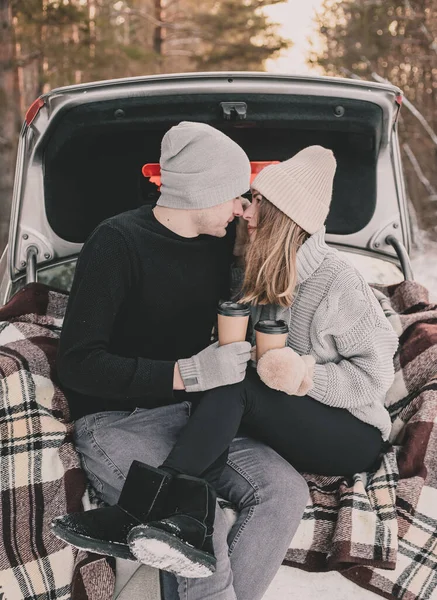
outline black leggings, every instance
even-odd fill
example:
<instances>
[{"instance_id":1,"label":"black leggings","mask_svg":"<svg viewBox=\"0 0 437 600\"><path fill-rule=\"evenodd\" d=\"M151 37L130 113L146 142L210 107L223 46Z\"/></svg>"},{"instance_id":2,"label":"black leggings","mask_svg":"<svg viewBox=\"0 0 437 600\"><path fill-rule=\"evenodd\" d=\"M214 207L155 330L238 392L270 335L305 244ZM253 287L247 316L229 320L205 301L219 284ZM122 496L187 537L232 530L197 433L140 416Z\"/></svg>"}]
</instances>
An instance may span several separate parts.
<instances>
[{"instance_id":1,"label":"black leggings","mask_svg":"<svg viewBox=\"0 0 437 600\"><path fill-rule=\"evenodd\" d=\"M275 450L299 471L315 474L345 476L375 468L382 452L389 444L383 443L380 430L359 420L346 410L328 406L307 396L291 396L268 387L260 379L255 369L249 367L244 381L238 384L216 388L205 393L195 407L192 415L163 466L175 471L216 481L225 465L229 446L241 426L245 434L265 443Z\"/></svg>"}]
</instances>

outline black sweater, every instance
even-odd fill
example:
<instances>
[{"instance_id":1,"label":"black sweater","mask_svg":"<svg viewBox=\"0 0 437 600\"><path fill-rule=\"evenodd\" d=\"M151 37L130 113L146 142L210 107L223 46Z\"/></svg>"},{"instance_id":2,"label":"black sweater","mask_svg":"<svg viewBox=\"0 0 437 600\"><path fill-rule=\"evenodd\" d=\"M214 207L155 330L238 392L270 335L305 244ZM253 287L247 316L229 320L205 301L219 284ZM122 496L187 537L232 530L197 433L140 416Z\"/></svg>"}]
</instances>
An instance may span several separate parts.
<instances>
[{"instance_id":1,"label":"black sweater","mask_svg":"<svg viewBox=\"0 0 437 600\"><path fill-rule=\"evenodd\" d=\"M61 335L58 357L58 376L68 399L72 419L104 410L132 410L137 407L150 408L176 402L185 397L185 392L173 392L174 365L178 359L190 357L209 345L219 299L229 296L229 274L235 230L232 223L225 238L202 235L195 238L184 238L170 231L156 220L150 207L142 207L108 219L99 225L84 245L79 257Z\"/></svg>"}]
</instances>

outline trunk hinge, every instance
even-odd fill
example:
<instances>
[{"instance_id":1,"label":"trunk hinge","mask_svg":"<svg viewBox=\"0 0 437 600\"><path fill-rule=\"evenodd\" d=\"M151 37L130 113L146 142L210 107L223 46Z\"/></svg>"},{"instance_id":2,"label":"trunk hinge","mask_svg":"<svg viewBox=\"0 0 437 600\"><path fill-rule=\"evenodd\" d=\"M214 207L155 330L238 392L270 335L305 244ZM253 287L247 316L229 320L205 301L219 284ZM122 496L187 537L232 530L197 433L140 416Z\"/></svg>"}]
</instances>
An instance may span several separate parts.
<instances>
[{"instance_id":1,"label":"trunk hinge","mask_svg":"<svg viewBox=\"0 0 437 600\"><path fill-rule=\"evenodd\" d=\"M32 229L26 228L19 231L15 266L16 271L26 270L26 278L31 278L31 281L36 281L36 266L42 263L48 262L54 258L54 253L53 249L47 240Z\"/></svg>"},{"instance_id":2,"label":"trunk hinge","mask_svg":"<svg viewBox=\"0 0 437 600\"><path fill-rule=\"evenodd\" d=\"M37 282L37 270L36 270L38 250L36 246L31 245L27 248L26 257L26 284Z\"/></svg>"},{"instance_id":3,"label":"trunk hinge","mask_svg":"<svg viewBox=\"0 0 437 600\"><path fill-rule=\"evenodd\" d=\"M371 249L381 252L387 252L389 249L394 251L400 263L402 271L406 280L413 280L414 277L410 260L408 253L403 243L401 230L399 220L393 220L388 223L379 230L370 240L369 245Z\"/></svg>"}]
</instances>

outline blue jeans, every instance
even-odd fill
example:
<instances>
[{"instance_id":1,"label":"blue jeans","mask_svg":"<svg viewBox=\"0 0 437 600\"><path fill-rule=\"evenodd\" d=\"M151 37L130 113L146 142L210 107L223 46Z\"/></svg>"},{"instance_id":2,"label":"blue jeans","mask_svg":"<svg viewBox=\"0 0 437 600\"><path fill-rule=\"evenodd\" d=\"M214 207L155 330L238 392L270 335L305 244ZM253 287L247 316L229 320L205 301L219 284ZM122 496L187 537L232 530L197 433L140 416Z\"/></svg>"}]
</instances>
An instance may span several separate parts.
<instances>
[{"instance_id":1,"label":"blue jeans","mask_svg":"<svg viewBox=\"0 0 437 600\"><path fill-rule=\"evenodd\" d=\"M214 546L217 559L217 570L211 577L204 579L178 579L179 600L254 600L261 599L279 568L301 519L308 499L308 487L301 475L273 450L261 443L245 437L237 437L231 444L228 462L216 486L218 495L234 504L238 511L237 520L230 529L224 512L217 506L214 535ZM185 402L154 409L137 408L134 412L113 411L84 416L75 423L75 445L81 457L83 467L91 483L101 498L110 505L116 503L131 463L134 458L153 466L162 464L172 448L189 417L190 403Z\"/></svg>"}]
</instances>

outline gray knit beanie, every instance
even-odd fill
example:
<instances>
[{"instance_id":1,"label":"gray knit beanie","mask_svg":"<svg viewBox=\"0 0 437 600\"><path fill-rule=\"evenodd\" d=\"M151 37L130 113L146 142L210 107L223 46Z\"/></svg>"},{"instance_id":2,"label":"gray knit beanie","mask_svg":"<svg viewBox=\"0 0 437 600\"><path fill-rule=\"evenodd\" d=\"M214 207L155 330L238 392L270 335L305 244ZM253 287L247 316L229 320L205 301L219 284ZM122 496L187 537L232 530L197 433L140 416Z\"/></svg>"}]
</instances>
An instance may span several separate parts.
<instances>
[{"instance_id":1,"label":"gray knit beanie","mask_svg":"<svg viewBox=\"0 0 437 600\"><path fill-rule=\"evenodd\" d=\"M249 159L241 147L222 132L204 123L190 122L184 121L173 127L164 135L161 146L161 195L157 202L158 206L181 209L198 209L207 208L224 203L237 197L249 190L251 169Z\"/></svg>"},{"instance_id":2,"label":"gray knit beanie","mask_svg":"<svg viewBox=\"0 0 437 600\"><path fill-rule=\"evenodd\" d=\"M303 229L311 235L322 227L327 217L332 199L333 181L336 169L336 161L332 151L317 145L306 147L291 158L281 163L268 166L259 173L252 183L252 188L256 190L299 225Z\"/></svg>"}]
</instances>

